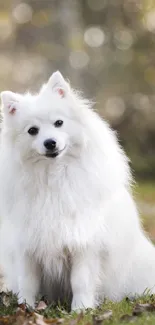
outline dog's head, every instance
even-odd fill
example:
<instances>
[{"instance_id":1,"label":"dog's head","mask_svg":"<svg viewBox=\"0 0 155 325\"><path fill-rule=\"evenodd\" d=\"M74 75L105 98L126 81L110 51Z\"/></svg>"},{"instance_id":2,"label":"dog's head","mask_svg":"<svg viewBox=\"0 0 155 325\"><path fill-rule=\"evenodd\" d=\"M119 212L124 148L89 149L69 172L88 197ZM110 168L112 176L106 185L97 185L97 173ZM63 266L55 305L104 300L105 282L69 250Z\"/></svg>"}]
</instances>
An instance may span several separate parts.
<instances>
[{"instance_id":1,"label":"dog's head","mask_svg":"<svg viewBox=\"0 0 155 325\"><path fill-rule=\"evenodd\" d=\"M3 136L2 141L6 142L5 144L17 150L24 159L36 158L37 160L41 158L59 158L65 155L75 155L83 146L86 140L84 133L84 127L78 107L76 97L69 85L64 79L60 72L54 72L47 83L41 89L38 95L33 95L28 93L23 95L7 91L2 92L1 96L3 108Z\"/></svg>"}]
</instances>

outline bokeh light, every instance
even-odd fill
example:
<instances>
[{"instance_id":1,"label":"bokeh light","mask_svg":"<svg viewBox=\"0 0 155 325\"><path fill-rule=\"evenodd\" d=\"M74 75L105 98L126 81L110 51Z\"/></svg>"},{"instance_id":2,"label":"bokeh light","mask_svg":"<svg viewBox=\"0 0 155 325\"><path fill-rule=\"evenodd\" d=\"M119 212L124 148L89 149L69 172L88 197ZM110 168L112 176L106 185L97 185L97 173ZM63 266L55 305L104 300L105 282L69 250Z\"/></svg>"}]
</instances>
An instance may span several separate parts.
<instances>
[{"instance_id":1,"label":"bokeh light","mask_svg":"<svg viewBox=\"0 0 155 325\"><path fill-rule=\"evenodd\" d=\"M105 39L105 35L103 30L100 29L102 28L96 27L92 27L94 26L87 28L84 34L84 39L87 44L91 47L99 47L104 43Z\"/></svg>"},{"instance_id":2,"label":"bokeh light","mask_svg":"<svg viewBox=\"0 0 155 325\"><path fill-rule=\"evenodd\" d=\"M106 101L105 108L106 113L108 116L111 122L115 121L121 118L123 115L125 111L125 104L122 98L120 97L112 97L110 98Z\"/></svg>"},{"instance_id":3,"label":"bokeh light","mask_svg":"<svg viewBox=\"0 0 155 325\"><path fill-rule=\"evenodd\" d=\"M69 59L71 66L75 69L81 69L87 66L89 62L89 58L88 54L84 51L72 51L70 54Z\"/></svg>"},{"instance_id":4,"label":"bokeh light","mask_svg":"<svg viewBox=\"0 0 155 325\"><path fill-rule=\"evenodd\" d=\"M130 30L124 29L118 29L120 30L116 30L116 32L114 34L115 43L117 47L118 48L122 50L126 50L130 48L132 46L133 42L133 36Z\"/></svg>"},{"instance_id":5,"label":"bokeh light","mask_svg":"<svg viewBox=\"0 0 155 325\"><path fill-rule=\"evenodd\" d=\"M32 8L29 4L25 3L21 3L19 4L13 9L12 14L13 17L17 23L22 24L26 23L30 21L31 21L33 12Z\"/></svg>"},{"instance_id":6,"label":"bokeh light","mask_svg":"<svg viewBox=\"0 0 155 325\"><path fill-rule=\"evenodd\" d=\"M154 33L155 31L155 10L154 10L147 12L144 18L144 25L149 31Z\"/></svg>"}]
</instances>

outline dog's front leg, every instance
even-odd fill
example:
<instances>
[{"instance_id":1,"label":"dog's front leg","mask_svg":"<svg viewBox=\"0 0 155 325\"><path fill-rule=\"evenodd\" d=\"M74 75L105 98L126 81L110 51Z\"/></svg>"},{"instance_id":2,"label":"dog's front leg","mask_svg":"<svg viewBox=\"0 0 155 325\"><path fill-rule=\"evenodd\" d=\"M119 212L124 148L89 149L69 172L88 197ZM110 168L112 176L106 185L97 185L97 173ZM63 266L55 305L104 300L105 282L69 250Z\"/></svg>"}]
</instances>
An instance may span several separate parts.
<instances>
[{"instance_id":1,"label":"dog's front leg","mask_svg":"<svg viewBox=\"0 0 155 325\"><path fill-rule=\"evenodd\" d=\"M21 303L25 302L29 305L33 307L34 307L35 303L35 298L39 291L40 281L40 268L34 260L33 257L31 257L27 255L26 255L19 261L18 268L19 266L18 275L19 273L18 280L18 285L19 289L18 298L18 302Z\"/></svg>"},{"instance_id":2,"label":"dog's front leg","mask_svg":"<svg viewBox=\"0 0 155 325\"><path fill-rule=\"evenodd\" d=\"M71 310L79 311L83 309L90 308L94 308L96 303L96 289L97 283L99 279L99 261L96 257L94 258L93 254L90 252L79 252L74 255L72 261L71 280L71 284L73 296L71 307Z\"/></svg>"}]
</instances>

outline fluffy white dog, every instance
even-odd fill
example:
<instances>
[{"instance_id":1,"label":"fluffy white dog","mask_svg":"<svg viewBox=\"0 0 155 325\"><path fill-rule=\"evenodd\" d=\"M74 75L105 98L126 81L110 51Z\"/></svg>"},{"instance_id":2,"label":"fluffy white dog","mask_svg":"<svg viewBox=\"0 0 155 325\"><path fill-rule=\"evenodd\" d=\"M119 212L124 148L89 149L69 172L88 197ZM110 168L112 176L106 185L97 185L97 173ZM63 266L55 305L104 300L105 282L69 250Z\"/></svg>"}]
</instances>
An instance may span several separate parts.
<instances>
[{"instance_id":1,"label":"fluffy white dog","mask_svg":"<svg viewBox=\"0 0 155 325\"><path fill-rule=\"evenodd\" d=\"M0 236L1 260L8 287L14 292L19 294L19 302L26 300L28 304L34 305L36 296L40 289L41 281L51 294L53 299L72 296L71 309L93 308L106 297L113 300L119 300L128 295L142 294L147 288L154 292L155 278L155 250L152 244L145 236L141 227L136 207L132 197L130 189L131 177L127 159L117 141L115 134L109 127L90 107L90 103L82 98L72 90L60 73L56 71L42 88L38 94L34 95L28 93L23 95L6 91L1 94L3 106L3 116L0 162L0 215L3 216Z\"/></svg>"}]
</instances>

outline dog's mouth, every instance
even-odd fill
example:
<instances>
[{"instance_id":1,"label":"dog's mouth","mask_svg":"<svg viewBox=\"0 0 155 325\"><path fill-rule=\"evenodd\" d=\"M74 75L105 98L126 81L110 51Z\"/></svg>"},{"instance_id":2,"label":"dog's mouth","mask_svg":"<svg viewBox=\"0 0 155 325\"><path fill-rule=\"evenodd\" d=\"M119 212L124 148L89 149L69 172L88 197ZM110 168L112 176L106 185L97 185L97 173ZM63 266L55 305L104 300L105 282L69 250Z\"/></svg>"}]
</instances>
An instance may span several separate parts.
<instances>
[{"instance_id":1,"label":"dog's mouth","mask_svg":"<svg viewBox=\"0 0 155 325\"><path fill-rule=\"evenodd\" d=\"M61 150L49 151L51 150L46 151L46 152L45 156L49 158L56 158L58 156L65 150L66 146Z\"/></svg>"},{"instance_id":2,"label":"dog's mouth","mask_svg":"<svg viewBox=\"0 0 155 325\"><path fill-rule=\"evenodd\" d=\"M57 151L53 152L46 152L46 157L53 158L57 157L59 154L59 152Z\"/></svg>"}]
</instances>

